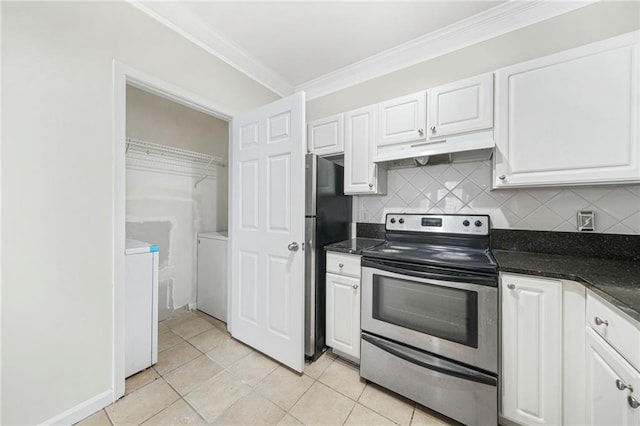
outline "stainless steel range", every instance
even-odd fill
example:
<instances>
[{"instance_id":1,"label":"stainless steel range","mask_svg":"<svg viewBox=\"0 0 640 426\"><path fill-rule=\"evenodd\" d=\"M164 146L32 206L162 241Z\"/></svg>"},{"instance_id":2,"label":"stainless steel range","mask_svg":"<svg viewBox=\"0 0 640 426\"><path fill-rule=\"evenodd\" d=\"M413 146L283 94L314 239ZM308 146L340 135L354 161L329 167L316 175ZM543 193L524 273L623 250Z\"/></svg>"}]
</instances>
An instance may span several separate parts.
<instances>
[{"instance_id":1,"label":"stainless steel range","mask_svg":"<svg viewBox=\"0 0 640 426\"><path fill-rule=\"evenodd\" d=\"M498 423L498 280L497 265L489 249L490 220L484 215L388 214L386 218L386 243L364 251L362 261L361 376L468 425L489 425Z\"/></svg>"}]
</instances>

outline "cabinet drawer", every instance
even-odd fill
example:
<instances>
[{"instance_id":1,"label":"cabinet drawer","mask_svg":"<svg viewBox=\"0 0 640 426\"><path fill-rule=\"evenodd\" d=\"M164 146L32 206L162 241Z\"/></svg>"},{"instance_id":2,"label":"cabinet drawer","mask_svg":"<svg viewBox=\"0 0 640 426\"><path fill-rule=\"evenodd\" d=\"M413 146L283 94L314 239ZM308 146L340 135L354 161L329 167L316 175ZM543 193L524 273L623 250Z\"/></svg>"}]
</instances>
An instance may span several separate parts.
<instances>
[{"instance_id":1,"label":"cabinet drawer","mask_svg":"<svg viewBox=\"0 0 640 426\"><path fill-rule=\"evenodd\" d=\"M587 325L597 333L633 365L635 368L640 369L640 331L637 325L633 323L633 320L626 318L623 314L591 292L588 292L587 296L586 315Z\"/></svg>"},{"instance_id":2,"label":"cabinet drawer","mask_svg":"<svg viewBox=\"0 0 640 426\"><path fill-rule=\"evenodd\" d=\"M336 254L331 252L327 252L326 265L326 271L332 273L356 277L360 277L361 273L360 256L354 255Z\"/></svg>"}]
</instances>

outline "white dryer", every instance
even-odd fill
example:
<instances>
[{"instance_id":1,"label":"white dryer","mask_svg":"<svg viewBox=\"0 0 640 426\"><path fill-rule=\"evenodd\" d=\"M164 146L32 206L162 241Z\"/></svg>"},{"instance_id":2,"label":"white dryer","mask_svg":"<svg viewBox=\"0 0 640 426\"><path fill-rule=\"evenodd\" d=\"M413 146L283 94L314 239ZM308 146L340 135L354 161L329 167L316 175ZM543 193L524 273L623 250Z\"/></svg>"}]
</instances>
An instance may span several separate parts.
<instances>
[{"instance_id":1,"label":"white dryer","mask_svg":"<svg viewBox=\"0 0 640 426\"><path fill-rule=\"evenodd\" d=\"M228 232L208 232L198 234L198 255L197 278L197 308L202 311L222 321L227 322L227 271L228 249Z\"/></svg>"}]
</instances>

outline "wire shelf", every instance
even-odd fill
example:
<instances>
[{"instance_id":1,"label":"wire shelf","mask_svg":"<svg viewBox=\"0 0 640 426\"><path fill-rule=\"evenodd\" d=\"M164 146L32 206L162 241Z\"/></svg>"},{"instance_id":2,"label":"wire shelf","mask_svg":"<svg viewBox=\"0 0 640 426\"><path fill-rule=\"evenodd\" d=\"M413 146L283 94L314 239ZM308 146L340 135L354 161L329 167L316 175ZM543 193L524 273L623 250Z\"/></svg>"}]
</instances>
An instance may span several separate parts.
<instances>
[{"instance_id":1,"label":"wire shelf","mask_svg":"<svg viewBox=\"0 0 640 426\"><path fill-rule=\"evenodd\" d=\"M157 171L175 175L191 177L197 177L196 187L203 179L216 179L216 167L225 167L226 165L222 158L210 155L131 138L126 138L126 150L127 168L138 170Z\"/></svg>"}]
</instances>

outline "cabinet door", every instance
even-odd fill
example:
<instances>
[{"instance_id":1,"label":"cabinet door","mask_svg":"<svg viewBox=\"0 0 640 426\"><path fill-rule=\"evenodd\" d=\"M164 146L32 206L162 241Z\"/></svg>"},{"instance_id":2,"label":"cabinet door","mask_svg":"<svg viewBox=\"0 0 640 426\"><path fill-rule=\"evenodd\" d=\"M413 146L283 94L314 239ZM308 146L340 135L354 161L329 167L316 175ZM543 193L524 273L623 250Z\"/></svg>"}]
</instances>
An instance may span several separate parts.
<instances>
[{"instance_id":1,"label":"cabinet door","mask_svg":"<svg viewBox=\"0 0 640 426\"><path fill-rule=\"evenodd\" d=\"M377 145L382 146L414 141L424 141L426 138L424 130L426 122L426 92L422 91L417 93L401 97L380 103L378 107L379 124L378 139Z\"/></svg>"},{"instance_id":2,"label":"cabinet door","mask_svg":"<svg viewBox=\"0 0 640 426\"><path fill-rule=\"evenodd\" d=\"M494 187L542 185L556 185L636 181L640 179L640 157L638 129L638 77L640 73L638 66L638 33L636 32L505 68L496 72L496 121L495 134L496 142Z\"/></svg>"},{"instance_id":3,"label":"cabinet door","mask_svg":"<svg viewBox=\"0 0 640 426\"><path fill-rule=\"evenodd\" d=\"M444 136L487 129L493 127L493 73L483 75L441 86L428 90L429 108L428 136L430 140L442 139Z\"/></svg>"},{"instance_id":4,"label":"cabinet door","mask_svg":"<svg viewBox=\"0 0 640 426\"><path fill-rule=\"evenodd\" d=\"M326 274L326 342L327 346L331 347L355 358L359 360L360 356L360 280L355 278L346 277L333 274Z\"/></svg>"},{"instance_id":5,"label":"cabinet door","mask_svg":"<svg viewBox=\"0 0 640 426\"><path fill-rule=\"evenodd\" d=\"M345 152L344 163L345 169L344 190L345 194L378 194L387 192L378 178L378 174L384 172L379 170L377 165L372 161L376 148L376 106L371 106L345 113Z\"/></svg>"},{"instance_id":6,"label":"cabinet door","mask_svg":"<svg viewBox=\"0 0 640 426\"><path fill-rule=\"evenodd\" d=\"M591 329L587 328L587 341L586 404L587 410L586 417L588 425L640 425L640 408L633 408L627 399L631 396L640 402L640 396L637 392L640 388L640 374L601 338ZM634 391L630 391L626 386L631 386Z\"/></svg>"},{"instance_id":7,"label":"cabinet door","mask_svg":"<svg viewBox=\"0 0 640 426\"><path fill-rule=\"evenodd\" d=\"M343 124L344 114L339 114L308 123L308 150L313 153L320 155L341 154L344 150L344 137Z\"/></svg>"},{"instance_id":8,"label":"cabinet door","mask_svg":"<svg viewBox=\"0 0 640 426\"><path fill-rule=\"evenodd\" d=\"M522 424L557 425L562 423L562 349L561 342L562 320L561 304L562 300L562 285L559 281L504 274L501 279L502 313L502 413L504 417Z\"/></svg>"}]
</instances>

